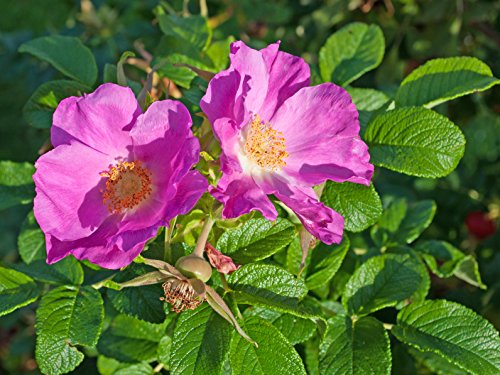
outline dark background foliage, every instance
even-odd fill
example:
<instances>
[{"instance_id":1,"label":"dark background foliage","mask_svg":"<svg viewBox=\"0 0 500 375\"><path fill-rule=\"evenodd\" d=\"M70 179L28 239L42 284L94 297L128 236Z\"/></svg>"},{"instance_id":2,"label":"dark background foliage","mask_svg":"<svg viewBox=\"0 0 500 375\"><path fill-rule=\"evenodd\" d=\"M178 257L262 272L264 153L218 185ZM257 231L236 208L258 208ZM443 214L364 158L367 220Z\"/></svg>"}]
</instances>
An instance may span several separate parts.
<instances>
[{"instance_id":1,"label":"dark background foliage","mask_svg":"<svg viewBox=\"0 0 500 375\"><path fill-rule=\"evenodd\" d=\"M500 77L500 4L493 0L277 0L214 0L206 2L215 40L221 40L229 36L249 42L253 47L261 47L280 38L283 50L302 56L311 64L317 64L319 50L329 36L345 24L355 21L378 24L383 30L386 42L386 53L381 67L357 80L354 86L376 88L391 94L407 74L430 58L467 55L478 57L491 67L494 75ZM80 37L96 56L101 77L105 63L116 63L123 51L134 50L134 43L141 42L146 50L155 51L162 35L152 12L159 1L98 0L90 1L62 0L0 0L0 160L35 161L48 136L48 131L29 127L22 116L22 107L39 84L60 77L58 72L29 55L17 53L19 45L38 36L56 34ZM446 240L465 252L476 255L487 291L472 287L457 279L433 279L429 298L444 298L462 303L483 315L500 329L500 235L498 231L484 240L478 240L471 235L465 224L466 216L474 211L482 211L496 218L500 213L500 85L487 92L458 99L435 108L461 127L467 139L466 153L457 169L445 178L434 180L405 176L385 170L379 171L375 178L378 191L385 200L401 197L436 200L438 208L434 221L422 238ZM33 313L28 307L0 319L0 373L37 373L33 356L34 346ZM17 206L0 212L0 257L5 264L14 263L18 257L17 240L20 226L30 208ZM199 13L199 2L178 0L161 3L178 11ZM90 357L75 372L96 374L95 361ZM405 373L406 361L397 357L396 352L392 371L397 374ZM362 236L353 240L364 244ZM130 75L135 75L133 68L127 68Z\"/></svg>"}]
</instances>

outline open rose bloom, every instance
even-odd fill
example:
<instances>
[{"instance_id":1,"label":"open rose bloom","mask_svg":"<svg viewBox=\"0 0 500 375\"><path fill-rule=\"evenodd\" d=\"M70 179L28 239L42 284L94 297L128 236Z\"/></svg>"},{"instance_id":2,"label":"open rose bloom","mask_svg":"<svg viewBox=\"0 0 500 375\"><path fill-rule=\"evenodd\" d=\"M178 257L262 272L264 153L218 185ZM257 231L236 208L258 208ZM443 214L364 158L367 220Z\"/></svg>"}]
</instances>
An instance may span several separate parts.
<instances>
[{"instance_id":1,"label":"open rose bloom","mask_svg":"<svg viewBox=\"0 0 500 375\"><path fill-rule=\"evenodd\" d=\"M80 97L70 97L61 102L54 114L50 139L55 149L40 157L36 164L35 182L37 194L34 203L34 212L37 220L46 237L48 263L56 262L71 253L78 259L85 259L104 267L114 269L128 265L141 251L146 241L154 236L160 226L167 225L171 218L189 211L207 188L206 180L192 168L199 158L199 143L190 130L192 122L189 112L181 103L169 100L155 102L143 114L131 89L112 84L103 84L94 93Z\"/></svg>"},{"instance_id":2,"label":"open rose bloom","mask_svg":"<svg viewBox=\"0 0 500 375\"><path fill-rule=\"evenodd\" d=\"M279 51L279 42L258 51L250 48L242 42L236 42L231 45L231 64L228 70L222 71L211 80L206 95L202 98L201 107L207 116L222 147L221 166L223 175L216 188L210 189L213 196L224 203L223 218L233 218L257 209L269 220L277 219L277 211L267 195L273 195L294 211L309 232L327 244L341 242L344 221L341 215L319 202L312 187L328 180L339 182L347 181L369 185L373 172L373 167L370 163L367 145L359 137L358 113L347 92L342 88L330 83L309 87L310 72L307 63L301 58Z\"/></svg>"}]
</instances>

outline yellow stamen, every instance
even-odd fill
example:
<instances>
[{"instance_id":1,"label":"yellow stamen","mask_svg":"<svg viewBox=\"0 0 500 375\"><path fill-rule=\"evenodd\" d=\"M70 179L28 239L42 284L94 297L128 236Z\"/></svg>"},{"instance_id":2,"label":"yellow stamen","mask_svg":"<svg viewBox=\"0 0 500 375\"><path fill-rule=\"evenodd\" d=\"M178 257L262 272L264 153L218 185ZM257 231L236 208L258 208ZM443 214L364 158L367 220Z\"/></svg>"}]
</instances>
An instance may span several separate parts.
<instances>
[{"instance_id":1,"label":"yellow stamen","mask_svg":"<svg viewBox=\"0 0 500 375\"><path fill-rule=\"evenodd\" d=\"M116 165L110 167L109 171L99 174L104 177L108 177L105 190L101 190L104 204L108 206L110 212L115 213L119 213L126 209L132 208L136 206L146 199L152 193L151 180L151 174L149 170L141 165L140 161L134 162L120 162Z\"/></svg>"},{"instance_id":2,"label":"yellow stamen","mask_svg":"<svg viewBox=\"0 0 500 375\"><path fill-rule=\"evenodd\" d=\"M282 169L287 163L283 160L289 155L286 151L285 139L283 133L274 129L269 123L263 123L258 115L255 115L250 125L250 128L247 135L244 147L246 153L248 157L261 167L275 171Z\"/></svg>"}]
</instances>

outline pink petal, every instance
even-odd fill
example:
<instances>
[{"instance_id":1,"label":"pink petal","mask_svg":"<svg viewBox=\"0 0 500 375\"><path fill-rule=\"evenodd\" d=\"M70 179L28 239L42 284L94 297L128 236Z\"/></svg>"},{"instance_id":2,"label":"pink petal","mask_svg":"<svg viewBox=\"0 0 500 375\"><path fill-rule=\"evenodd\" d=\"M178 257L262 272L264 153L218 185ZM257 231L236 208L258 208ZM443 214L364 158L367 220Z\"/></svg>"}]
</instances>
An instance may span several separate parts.
<instances>
[{"instance_id":1,"label":"pink petal","mask_svg":"<svg viewBox=\"0 0 500 375\"><path fill-rule=\"evenodd\" d=\"M218 184L217 188L210 186L209 191L215 198L224 204L224 208L222 214L222 218L234 218L254 210L260 211L268 220L275 220L278 214L276 209L263 190L255 183L251 177L241 174L224 174Z\"/></svg>"},{"instance_id":2,"label":"pink petal","mask_svg":"<svg viewBox=\"0 0 500 375\"><path fill-rule=\"evenodd\" d=\"M294 185L283 179L275 177L263 186L268 194L273 194L296 214L304 226L306 230L326 244L341 243L344 224L344 220L342 216L330 208L319 202L313 189L308 187Z\"/></svg>"},{"instance_id":3,"label":"pink petal","mask_svg":"<svg viewBox=\"0 0 500 375\"><path fill-rule=\"evenodd\" d=\"M105 178L99 175L102 171L107 171L113 160L108 156L77 142L70 145L61 145L40 157L35 165L37 170L33 177L35 182L37 195L34 200L34 214L43 231L62 240L74 240L88 236L94 232L110 214L107 207L104 203L101 192Z\"/></svg>"},{"instance_id":4,"label":"pink petal","mask_svg":"<svg viewBox=\"0 0 500 375\"><path fill-rule=\"evenodd\" d=\"M169 203L163 219L165 226L175 216L186 214L193 208L205 191L206 193L208 186L208 181L197 171L193 170L184 176L177 186L176 194Z\"/></svg>"},{"instance_id":5,"label":"pink petal","mask_svg":"<svg viewBox=\"0 0 500 375\"><path fill-rule=\"evenodd\" d=\"M373 172L373 166L369 162L368 146L358 137L359 129L358 114L355 107L346 91L333 84L328 83L317 86L304 88L284 102L270 122L276 130L283 132L285 138L286 148L289 154L283 172L300 182L310 185L318 184L328 179L338 182L348 181L369 185Z\"/></svg>"},{"instance_id":6,"label":"pink petal","mask_svg":"<svg viewBox=\"0 0 500 375\"><path fill-rule=\"evenodd\" d=\"M127 156L127 147L130 143L130 138L127 131L133 126L137 117L141 112L138 102L130 88L109 83L99 86L93 93L80 97L72 97L62 100L53 115L53 126L51 130L51 141L54 147L76 140L94 149L113 156Z\"/></svg>"},{"instance_id":7,"label":"pink petal","mask_svg":"<svg viewBox=\"0 0 500 375\"><path fill-rule=\"evenodd\" d=\"M284 52L278 51L280 42L277 42L259 51L264 57L269 75L269 81L267 94L262 107L259 111L259 115L264 119L268 119L272 118L277 109L282 105L284 101L295 94L301 88L309 86L310 80L310 70L309 66L302 58Z\"/></svg>"},{"instance_id":8,"label":"pink petal","mask_svg":"<svg viewBox=\"0 0 500 375\"><path fill-rule=\"evenodd\" d=\"M205 247L205 251L210 262L213 267L217 269L218 272L225 274L229 274L235 271L241 267L241 265L236 265L230 257L223 254L211 245L208 242Z\"/></svg>"}]
</instances>

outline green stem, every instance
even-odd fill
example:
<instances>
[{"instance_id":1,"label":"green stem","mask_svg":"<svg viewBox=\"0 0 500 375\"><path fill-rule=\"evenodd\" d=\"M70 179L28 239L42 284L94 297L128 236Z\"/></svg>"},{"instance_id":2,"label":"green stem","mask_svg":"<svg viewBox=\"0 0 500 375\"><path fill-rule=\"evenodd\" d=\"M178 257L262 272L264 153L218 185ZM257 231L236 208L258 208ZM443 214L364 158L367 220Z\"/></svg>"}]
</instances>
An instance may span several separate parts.
<instances>
[{"instance_id":1,"label":"green stem","mask_svg":"<svg viewBox=\"0 0 500 375\"><path fill-rule=\"evenodd\" d=\"M168 263L171 263L172 261L171 246L171 242L174 229L176 223L177 217L174 217L170 222L168 227L165 227L164 244L164 255L163 259Z\"/></svg>"},{"instance_id":2,"label":"green stem","mask_svg":"<svg viewBox=\"0 0 500 375\"><path fill-rule=\"evenodd\" d=\"M213 217L208 216L207 217L201 232L192 255L198 256L199 257L203 257L203 255L206 243L211 230L215 222L215 220L211 218Z\"/></svg>"}]
</instances>

